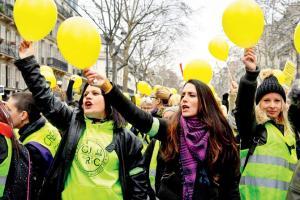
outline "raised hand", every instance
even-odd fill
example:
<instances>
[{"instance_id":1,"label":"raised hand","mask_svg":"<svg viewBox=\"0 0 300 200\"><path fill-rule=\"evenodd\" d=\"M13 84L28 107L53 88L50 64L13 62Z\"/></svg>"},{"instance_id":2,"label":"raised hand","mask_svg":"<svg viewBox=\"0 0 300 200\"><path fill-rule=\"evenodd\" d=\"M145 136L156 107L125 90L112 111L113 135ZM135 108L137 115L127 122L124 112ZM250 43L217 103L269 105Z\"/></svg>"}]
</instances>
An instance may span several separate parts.
<instances>
[{"instance_id":1,"label":"raised hand","mask_svg":"<svg viewBox=\"0 0 300 200\"><path fill-rule=\"evenodd\" d=\"M246 70L251 71L256 71L257 62L255 52L253 48L247 48L249 49L245 49L244 58L243 56L242 60L245 65Z\"/></svg>"},{"instance_id":2,"label":"raised hand","mask_svg":"<svg viewBox=\"0 0 300 200\"><path fill-rule=\"evenodd\" d=\"M23 40L20 44L19 49L19 56L21 59L34 55L34 51L33 44L32 42L24 41Z\"/></svg>"},{"instance_id":3,"label":"raised hand","mask_svg":"<svg viewBox=\"0 0 300 200\"><path fill-rule=\"evenodd\" d=\"M91 85L96 85L101 87L107 78L106 77L104 74L100 74L96 72L89 69L85 69L87 70L83 70L83 72L84 76L88 79L88 83Z\"/></svg>"}]
</instances>

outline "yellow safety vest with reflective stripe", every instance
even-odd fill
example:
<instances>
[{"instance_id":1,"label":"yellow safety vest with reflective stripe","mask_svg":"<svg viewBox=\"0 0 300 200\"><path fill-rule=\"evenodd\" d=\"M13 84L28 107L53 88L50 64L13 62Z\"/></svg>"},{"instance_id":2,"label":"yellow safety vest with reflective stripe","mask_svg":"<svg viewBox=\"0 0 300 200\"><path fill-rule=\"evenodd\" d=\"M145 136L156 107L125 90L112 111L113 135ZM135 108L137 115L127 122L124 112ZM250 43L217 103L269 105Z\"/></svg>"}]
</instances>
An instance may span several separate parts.
<instances>
[{"instance_id":1,"label":"yellow safety vest with reflective stripe","mask_svg":"<svg viewBox=\"0 0 300 200\"><path fill-rule=\"evenodd\" d=\"M155 189L155 182L156 172L157 162L157 158L160 147L160 141L156 140L151 159L149 171L149 176L150 182L152 189L156 190Z\"/></svg>"},{"instance_id":2,"label":"yellow safety vest with reflective stripe","mask_svg":"<svg viewBox=\"0 0 300 200\"><path fill-rule=\"evenodd\" d=\"M297 162L296 150L295 149L296 144L295 139L292 133L285 134L285 136L281 133L279 129L269 122L264 125L267 131L267 143L261 146L257 146L254 152L250 157L241 177L240 188L241 199L270 200L278 200L285 199L290 181ZM245 150L241 150L241 167L245 161L248 151L246 148ZM292 149L288 147L295 147Z\"/></svg>"},{"instance_id":3,"label":"yellow safety vest with reflective stripe","mask_svg":"<svg viewBox=\"0 0 300 200\"><path fill-rule=\"evenodd\" d=\"M12 153L12 142L9 138L5 137L8 149L8 154L6 158L0 165L0 197L2 197L4 192L7 178L9 171L11 161Z\"/></svg>"},{"instance_id":4,"label":"yellow safety vest with reflective stripe","mask_svg":"<svg viewBox=\"0 0 300 200\"><path fill-rule=\"evenodd\" d=\"M25 145L30 142L36 142L42 145L50 151L52 156L54 157L58 147L61 140L61 137L59 131L53 126L48 122L46 122L45 125L38 130L27 137L23 142L24 146Z\"/></svg>"}]
</instances>

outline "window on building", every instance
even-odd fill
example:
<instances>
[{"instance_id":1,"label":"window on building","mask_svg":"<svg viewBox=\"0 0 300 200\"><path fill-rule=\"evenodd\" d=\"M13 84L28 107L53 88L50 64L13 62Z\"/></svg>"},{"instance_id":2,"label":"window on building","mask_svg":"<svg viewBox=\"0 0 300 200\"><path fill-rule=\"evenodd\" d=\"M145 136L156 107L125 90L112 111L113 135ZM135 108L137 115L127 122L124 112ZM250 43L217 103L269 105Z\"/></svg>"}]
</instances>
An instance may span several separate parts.
<instances>
[{"instance_id":1,"label":"window on building","mask_svg":"<svg viewBox=\"0 0 300 200\"><path fill-rule=\"evenodd\" d=\"M0 36L3 40L4 39L6 38L6 27L4 25L0 25L0 33L1 31Z\"/></svg>"},{"instance_id":2,"label":"window on building","mask_svg":"<svg viewBox=\"0 0 300 200\"><path fill-rule=\"evenodd\" d=\"M2 85L6 86L6 64L0 64L0 85Z\"/></svg>"},{"instance_id":3,"label":"window on building","mask_svg":"<svg viewBox=\"0 0 300 200\"><path fill-rule=\"evenodd\" d=\"M7 67L8 73L8 78L7 76L8 82L8 87L13 88L15 88L16 76L15 74L16 70L15 70L16 68L12 65L11 65Z\"/></svg>"}]
</instances>

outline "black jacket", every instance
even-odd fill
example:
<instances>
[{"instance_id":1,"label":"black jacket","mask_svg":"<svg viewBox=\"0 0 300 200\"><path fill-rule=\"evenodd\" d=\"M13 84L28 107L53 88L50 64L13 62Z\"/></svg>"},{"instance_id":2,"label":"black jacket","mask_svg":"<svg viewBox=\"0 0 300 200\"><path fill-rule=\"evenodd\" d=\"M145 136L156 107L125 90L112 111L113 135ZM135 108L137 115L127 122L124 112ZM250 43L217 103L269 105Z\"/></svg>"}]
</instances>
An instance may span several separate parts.
<instances>
[{"instance_id":1,"label":"black jacket","mask_svg":"<svg viewBox=\"0 0 300 200\"><path fill-rule=\"evenodd\" d=\"M44 77L40 74L39 67L33 56L20 60L16 61L16 65L19 69L29 89L32 93L37 105L41 110L45 117L63 133L61 142L47 177L43 185L41 195L41 199L61 199L61 194L64 188L64 184L68 175L76 150L80 137L85 128L84 116L82 110L76 108L72 110L67 106L54 97L50 89L46 84ZM114 132L113 142L105 149L112 152L114 149L118 156L120 165L119 170L119 176L124 200L134 199L138 200L142 200L146 199L147 184L145 171L132 176L129 175L129 171L137 167L143 167L143 161L141 152L142 144L134 135L125 129L119 129Z\"/></svg>"},{"instance_id":2,"label":"black jacket","mask_svg":"<svg viewBox=\"0 0 300 200\"><path fill-rule=\"evenodd\" d=\"M31 196L33 191L31 189L31 185L32 177L30 177L30 156L28 151L22 144L18 143L17 143L13 146L12 153L12 157L11 161L8 175L3 196L0 199L7 200L22 200L31 199ZM4 136L0 135L1 139Z\"/></svg>"},{"instance_id":3,"label":"black jacket","mask_svg":"<svg viewBox=\"0 0 300 200\"><path fill-rule=\"evenodd\" d=\"M38 198L38 192L40 191L41 187L42 184L46 174L53 160L53 157L49 149L45 148L44 146L39 143L34 143L30 142L24 145L28 150L30 155L31 165L32 166L31 171L31 200L39 199ZM32 134L33 134L40 129L45 125L46 121L43 117L40 117L39 119L26 125L19 130L19 134L20 136L19 140L23 143L26 139L28 137Z\"/></svg>"},{"instance_id":4,"label":"black jacket","mask_svg":"<svg viewBox=\"0 0 300 200\"><path fill-rule=\"evenodd\" d=\"M203 199L207 200L214 199L227 199L229 200L240 199L239 188L239 177L240 179L239 165L234 165L232 160L228 160L225 166L217 166L216 171L219 176L219 180L217 182L212 180L212 176L210 174L209 177L211 182L211 186L207 187L196 184L196 189L195 187L193 198L198 200ZM109 101L127 121L142 132L148 133L151 129L154 119L150 114L139 109L131 102L114 86L110 92L105 95ZM175 159L165 163L163 175L162 175L160 188L158 192L158 197L163 200L181 199L182 195L182 179L179 160L179 155ZM163 146L167 139L168 125L165 120L158 118L159 122L159 127L158 132L154 137L160 141ZM220 158L222 158L221 154Z\"/></svg>"},{"instance_id":5,"label":"black jacket","mask_svg":"<svg viewBox=\"0 0 300 200\"><path fill-rule=\"evenodd\" d=\"M258 69L254 72L246 71L246 74L241 78L239 86L238 95L236 101L235 115L237 126L241 139L241 149L246 149L251 147L253 143L253 137L259 138L259 145L264 145L267 141L267 133L264 124L258 124L256 120L256 116L254 106L256 89L257 87L257 78L260 71ZM299 131L300 123L299 124L300 111L300 107L296 107L296 101L300 101L300 99L296 100L294 99L288 110L289 120L295 132ZM272 123L283 133L284 127L281 125L277 124L273 121L269 121ZM291 93L295 92L293 88ZM298 156L300 151L297 151ZM296 136L296 141L298 140Z\"/></svg>"}]
</instances>

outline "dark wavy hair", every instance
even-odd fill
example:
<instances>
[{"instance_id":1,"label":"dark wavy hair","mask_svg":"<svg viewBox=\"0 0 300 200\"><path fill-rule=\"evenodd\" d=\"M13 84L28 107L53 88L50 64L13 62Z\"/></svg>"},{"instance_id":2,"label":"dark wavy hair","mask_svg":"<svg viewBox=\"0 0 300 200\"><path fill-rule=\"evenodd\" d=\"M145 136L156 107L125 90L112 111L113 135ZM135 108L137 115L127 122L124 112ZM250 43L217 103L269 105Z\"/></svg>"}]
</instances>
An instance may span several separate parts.
<instances>
[{"instance_id":1,"label":"dark wavy hair","mask_svg":"<svg viewBox=\"0 0 300 200\"><path fill-rule=\"evenodd\" d=\"M239 157L238 148L232 130L229 125L226 119L223 115L217 103L211 90L207 85L200 81L196 80L190 80L185 84L192 84L195 86L197 93L197 97L199 102L198 113L197 115L200 121L201 121L207 126L210 133L208 144L207 157L208 165L213 169L218 160L223 164L226 160L233 159L237 162L239 162ZM179 152L180 136L180 119L182 112L180 107L178 112L172 117L169 123L168 130L168 138L166 144L162 145L162 152L163 158L167 161L174 159Z\"/></svg>"},{"instance_id":2,"label":"dark wavy hair","mask_svg":"<svg viewBox=\"0 0 300 200\"><path fill-rule=\"evenodd\" d=\"M115 132L120 129L125 127L126 126L126 122L124 118L112 107L107 99L106 95L103 95L105 104L105 109L106 119L111 120L113 120L114 124L114 132ZM83 104L84 94L86 90L89 85L90 84L86 84L83 89L81 97L79 101L79 109L80 109L83 114L84 112L82 106ZM101 90L101 93L104 94L104 91Z\"/></svg>"}]
</instances>

